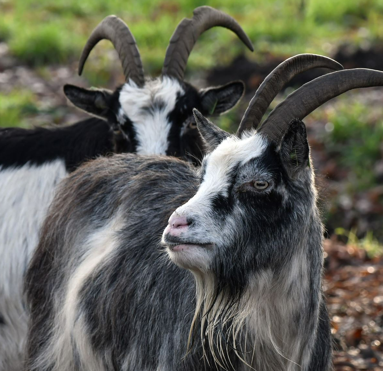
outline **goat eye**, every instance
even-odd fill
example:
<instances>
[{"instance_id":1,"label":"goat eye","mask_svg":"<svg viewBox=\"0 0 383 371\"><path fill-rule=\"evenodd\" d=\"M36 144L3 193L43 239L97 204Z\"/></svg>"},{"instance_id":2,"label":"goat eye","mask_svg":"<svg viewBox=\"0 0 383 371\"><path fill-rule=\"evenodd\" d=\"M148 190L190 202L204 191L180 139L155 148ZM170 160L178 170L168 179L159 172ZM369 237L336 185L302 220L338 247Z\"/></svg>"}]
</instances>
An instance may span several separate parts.
<instances>
[{"instance_id":1,"label":"goat eye","mask_svg":"<svg viewBox=\"0 0 383 371\"><path fill-rule=\"evenodd\" d=\"M190 129L196 129L197 127L197 125L194 121L190 123L189 126Z\"/></svg>"},{"instance_id":2,"label":"goat eye","mask_svg":"<svg viewBox=\"0 0 383 371\"><path fill-rule=\"evenodd\" d=\"M269 185L269 183L265 181L254 181L253 186L254 184L254 188L256 188L258 190L262 190L266 189Z\"/></svg>"}]
</instances>

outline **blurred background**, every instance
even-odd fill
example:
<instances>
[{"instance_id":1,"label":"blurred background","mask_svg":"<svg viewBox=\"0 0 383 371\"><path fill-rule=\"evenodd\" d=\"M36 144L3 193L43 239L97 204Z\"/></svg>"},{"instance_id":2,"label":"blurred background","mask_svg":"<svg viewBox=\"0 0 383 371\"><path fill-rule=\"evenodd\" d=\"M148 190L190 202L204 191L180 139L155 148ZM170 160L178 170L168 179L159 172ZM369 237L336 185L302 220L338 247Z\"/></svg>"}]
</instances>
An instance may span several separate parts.
<instances>
[{"instance_id":1,"label":"blurred background","mask_svg":"<svg viewBox=\"0 0 383 371\"><path fill-rule=\"evenodd\" d=\"M186 79L199 87L222 84L237 78L245 82L247 90L244 100L230 113L212 120L225 129L234 132L250 98L264 78L278 63L295 54L311 52L333 57L347 68L364 67L383 70L383 0L217 0L211 1L189 0L178 1L144 0L0 0L0 127L16 126L25 128L37 126L67 125L87 116L67 102L61 88L65 83L114 89L125 81L114 49L108 41L101 41L91 54L82 77L77 76L77 64L82 48L94 27L107 15L115 14L125 21L135 36L147 76L159 76L168 42L179 21L185 17L191 17L194 7L209 5L224 11L236 18L252 40L256 52L249 53L232 33L221 28L212 29L201 36L191 54L186 73ZM326 228L327 295L333 321L333 331L337 349L336 358L337 370L383 370L383 227L383 88L355 90L329 102L306 118L313 160L320 192L320 204ZM322 73L317 71L303 74L293 81L273 103L271 109L296 88Z\"/></svg>"}]
</instances>

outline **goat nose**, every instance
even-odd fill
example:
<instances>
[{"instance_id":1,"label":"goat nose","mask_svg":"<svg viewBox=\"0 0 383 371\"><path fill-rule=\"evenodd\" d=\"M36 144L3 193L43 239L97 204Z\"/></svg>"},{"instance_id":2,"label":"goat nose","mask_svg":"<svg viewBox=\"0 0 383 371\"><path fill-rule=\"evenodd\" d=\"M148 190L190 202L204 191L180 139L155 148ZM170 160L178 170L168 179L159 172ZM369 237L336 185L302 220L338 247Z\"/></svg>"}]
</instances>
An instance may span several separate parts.
<instances>
[{"instance_id":1,"label":"goat nose","mask_svg":"<svg viewBox=\"0 0 383 371\"><path fill-rule=\"evenodd\" d=\"M188 222L186 217L177 215L178 214L173 214L170 218L168 222L171 228L178 229L182 228L187 227L189 223Z\"/></svg>"},{"instance_id":2,"label":"goat nose","mask_svg":"<svg viewBox=\"0 0 383 371\"><path fill-rule=\"evenodd\" d=\"M189 224L186 217L178 215L179 214L174 213L169 219L168 224L164 232L164 234L169 234L174 236L178 236L182 233L186 232Z\"/></svg>"}]
</instances>

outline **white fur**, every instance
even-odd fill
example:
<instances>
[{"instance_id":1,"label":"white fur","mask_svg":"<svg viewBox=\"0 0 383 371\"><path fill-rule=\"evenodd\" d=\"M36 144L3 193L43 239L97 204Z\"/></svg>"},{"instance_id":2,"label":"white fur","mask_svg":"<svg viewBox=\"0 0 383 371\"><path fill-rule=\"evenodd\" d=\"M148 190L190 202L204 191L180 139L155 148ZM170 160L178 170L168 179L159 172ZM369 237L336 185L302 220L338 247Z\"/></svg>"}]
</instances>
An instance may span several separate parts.
<instances>
[{"instance_id":1,"label":"white fur","mask_svg":"<svg viewBox=\"0 0 383 371\"><path fill-rule=\"evenodd\" d=\"M194 210L197 210L199 214L204 212L208 213L211 207L209 200L217 194L222 194L227 197L227 190L229 186L229 175L231 170L239 164L243 165L252 159L260 156L263 152L267 144L265 139L259 134L242 140L236 137L229 137L222 142L209 156L207 160L206 174L201 185L198 190L195 196L190 199L187 203L177 209L176 213L182 216L188 216L192 215Z\"/></svg>"},{"instance_id":2,"label":"white fur","mask_svg":"<svg viewBox=\"0 0 383 371\"><path fill-rule=\"evenodd\" d=\"M0 169L0 314L4 317L6 324L0 328L0 371L19 371L21 367L21 361L24 356L23 350L25 343L28 316L22 296L22 286L23 276L38 241L38 232L46 215L47 209L53 198L56 184L67 175L64 161L58 160L39 166L26 165L20 168ZM138 143L137 152L142 155L165 154L168 147L168 136L171 124L168 120L168 114L174 109L178 93L183 94L183 90L178 82L170 78L166 77L147 82L144 88L139 88L134 82L130 81L123 86L120 96L121 107L118 119L122 122L127 115L133 123ZM157 104L162 109L153 109ZM86 344L83 348L85 353Z\"/></svg>"},{"instance_id":3,"label":"white fur","mask_svg":"<svg viewBox=\"0 0 383 371\"><path fill-rule=\"evenodd\" d=\"M1 326L0 337L0 371L20 370L27 332L27 315L23 298L23 289L22 285L23 277L32 254L38 242L38 232L46 214L48 206L53 198L56 185L67 174L63 160L57 160L40 166L28 164L20 168L11 168L0 170L0 313L4 318L6 324Z\"/></svg>"},{"instance_id":4,"label":"white fur","mask_svg":"<svg viewBox=\"0 0 383 371\"><path fill-rule=\"evenodd\" d=\"M209 273L209 265L215 255L206 248L192 249L174 253L168 248L168 254L172 261L185 268L204 266L204 269L191 269L195 275L197 286L197 304L191 332L196 321L201 318L214 359L222 368L230 368L229 360L225 356L224 345L220 336L215 330L217 322L232 323L230 328L237 355L243 362L243 369L247 365L256 370L276 370L295 371L307 369L312 343L302 343L296 328L291 325L297 312L304 307L309 290L308 283L309 268L304 250L306 244L302 243L293 259L275 276L271 270L265 270L253 277L239 303L222 314L222 310L229 299L222 293L218 298L214 296L215 291L214 276ZM226 138L206 159L206 170L204 178L195 196L175 211L178 215L188 217L198 216L198 219L203 221L197 230L193 228L193 239L203 243L214 243L230 240L230 233L234 234L236 221L227 216L224 228L215 228L211 221L211 201L218 193L226 196L230 182L229 175L232 169L262 155L267 145L266 141L259 133L251 137L245 137L241 140L234 137ZM236 339L241 338L240 334L245 337L250 349L237 348ZM274 360L274 364L265 364L270 359ZM247 329L248 333L241 334L243 328ZM207 234L210 241L205 240Z\"/></svg>"},{"instance_id":5,"label":"white fur","mask_svg":"<svg viewBox=\"0 0 383 371\"><path fill-rule=\"evenodd\" d=\"M225 355L224 345L220 335L214 330L218 323L232 323L226 336L231 336L237 356L243 361L239 370L275 370L295 371L306 370L310 361L309 357L312 346L309 342L301 343L296 327L291 325L294 321L294 315L305 306L304 300L308 294L308 264L304 254L299 254L276 276L271 269L262 271L252 277L239 303L223 313L222 309L230 298L223 294L215 298L215 277L211 274L194 274L196 281L196 309L191 330L191 334L196 321L200 318L205 332L207 333L210 349L216 362L226 369L230 369L229 359ZM237 339L241 338L240 333L245 338L244 347L237 343ZM264 363L271 359L275 362L271 364ZM310 337L309 329L306 336Z\"/></svg>"},{"instance_id":6,"label":"white fur","mask_svg":"<svg viewBox=\"0 0 383 371\"><path fill-rule=\"evenodd\" d=\"M200 246L187 245L189 246L185 246L185 250L174 252L169 248L166 250L168 254L170 259L176 264L186 269L193 271L197 270L205 273L209 271L210 264L212 257L211 252L208 247L201 249Z\"/></svg>"},{"instance_id":7,"label":"white fur","mask_svg":"<svg viewBox=\"0 0 383 371\"><path fill-rule=\"evenodd\" d=\"M197 214L199 219L202 215L206 223L197 230L193 229L193 238L202 243L211 243L229 239L235 229L235 222L228 216L224 230L218 230L211 225L212 221L209 217L211 210L211 202L214 197L219 194L227 196L227 191L230 184L229 174L234 167L238 165L243 165L252 159L261 156L267 145L266 140L258 134L241 140L236 137L229 137L222 142L206 159L207 163L204 179L197 192L187 203L178 208L174 213L181 216L192 217ZM167 249L170 259L176 264L188 269L193 266L196 268L200 267L201 272L207 271L213 258L214 253L208 249L190 248L184 251L175 253Z\"/></svg>"},{"instance_id":8,"label":"white fur","mask_svg":"<svg viewBox=\"0 0 383 371\"><path fill-rule=\"evenodd\" d=\"M138 143L137 149L137 153L143 155L165 155L168 147L168 135L172 124L168 120L168 114L174 109L177 98L177 94L184 94L184 91L177 80L167 77L147 82L142 89L132 82L126 83L121 90L119 99L121 106L121 112L119 114L119 120L122 121L124 116L128 117L133 123ZM161 109L153 109L157 103L163 104Z\"/></svg>"},{"instance_id":9,"label":"white fur","mask_svg":"<svg viewBox=\"0 0 383 371\"><path fill-rule=\"evenodd\" d=\"M299 371L308 367L309 361L307 356L311 353L305 349L312 344L301 344L300 340L297 335L297 329L290 324L294 322L294 315L305 306L304 301L308 294L308 264L302 250L275 278L271 270L264 271L252 278L241 304L241 309L234 326L240 328L240 323L245 322L255 336L254 341L253 355L249 354L246 361L256 369L266 367L262 362L262 357L255 359L254 354L260 351L259 344L267 344L274 352L275 367L268 366L274 370L275 368L288 371Z\"/></svg>"},{"instance_id":10,"label":"white fur","mask_svg":"<svg viewBox=\"0 0 383 371\"><path fill-rule=\"evenodd\" d=\"M107 262L107 257L111 255L118 244L117 233L122 228L121 218L117 212L117 216L106 225L88 236L85 242L80 238L76 243L82 256L82 261L70 274L70 278L65 289L65 297L61 301L61 295L57 295L55 304L57 316L56 323L51 341L36 363L35 367L38 368L39 364L48 364L52 363L60 366L60 370L56 367L51 370L56 371L72 370L74 366L72 363L74 357L72 353L74 345L77 351L84 362L81 369L85 371L97 371L102 369L102 363L93 351L88 341L89 337L83 335L86 331L86 327L83 322L81 311L78 307L79 303L79 294L86 280L97 268L101 264ZM81 314L76 317L79 312Z\"/></svg>"}]
</instances>

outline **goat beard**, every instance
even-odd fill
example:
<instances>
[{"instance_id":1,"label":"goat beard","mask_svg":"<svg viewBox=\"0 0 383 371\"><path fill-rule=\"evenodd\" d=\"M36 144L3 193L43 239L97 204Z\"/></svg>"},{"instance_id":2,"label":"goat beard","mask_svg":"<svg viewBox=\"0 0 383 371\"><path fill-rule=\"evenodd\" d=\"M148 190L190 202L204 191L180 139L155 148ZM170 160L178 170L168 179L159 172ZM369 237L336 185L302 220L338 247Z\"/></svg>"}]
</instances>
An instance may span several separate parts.
<instances>
[{"instance_id":1,"label":"goat beard","mask_svg":"<svg viewBox=\"0 0 383 371\"><path fill-rule=\"evenodd\" d=\"M202 345L204 361L209 364L213 360L215 364L227 370L236 369L232 362L234 356L247 365L251 367L245 359L245 354L252 353L242 348L242 344L246 349L247 339L246 328L245 324L249 313L247 309L246 300L247 294L243 295L242 290L236 291L227 287L219 287L215 275L211 273L207 274L202 274L198 272L193 272L196 283L196 308L189 333L188 346L188 354L191 350L196 336L200 333ZM250 344L251 352L252 348Z\"/></svg>"}]
</instances>

